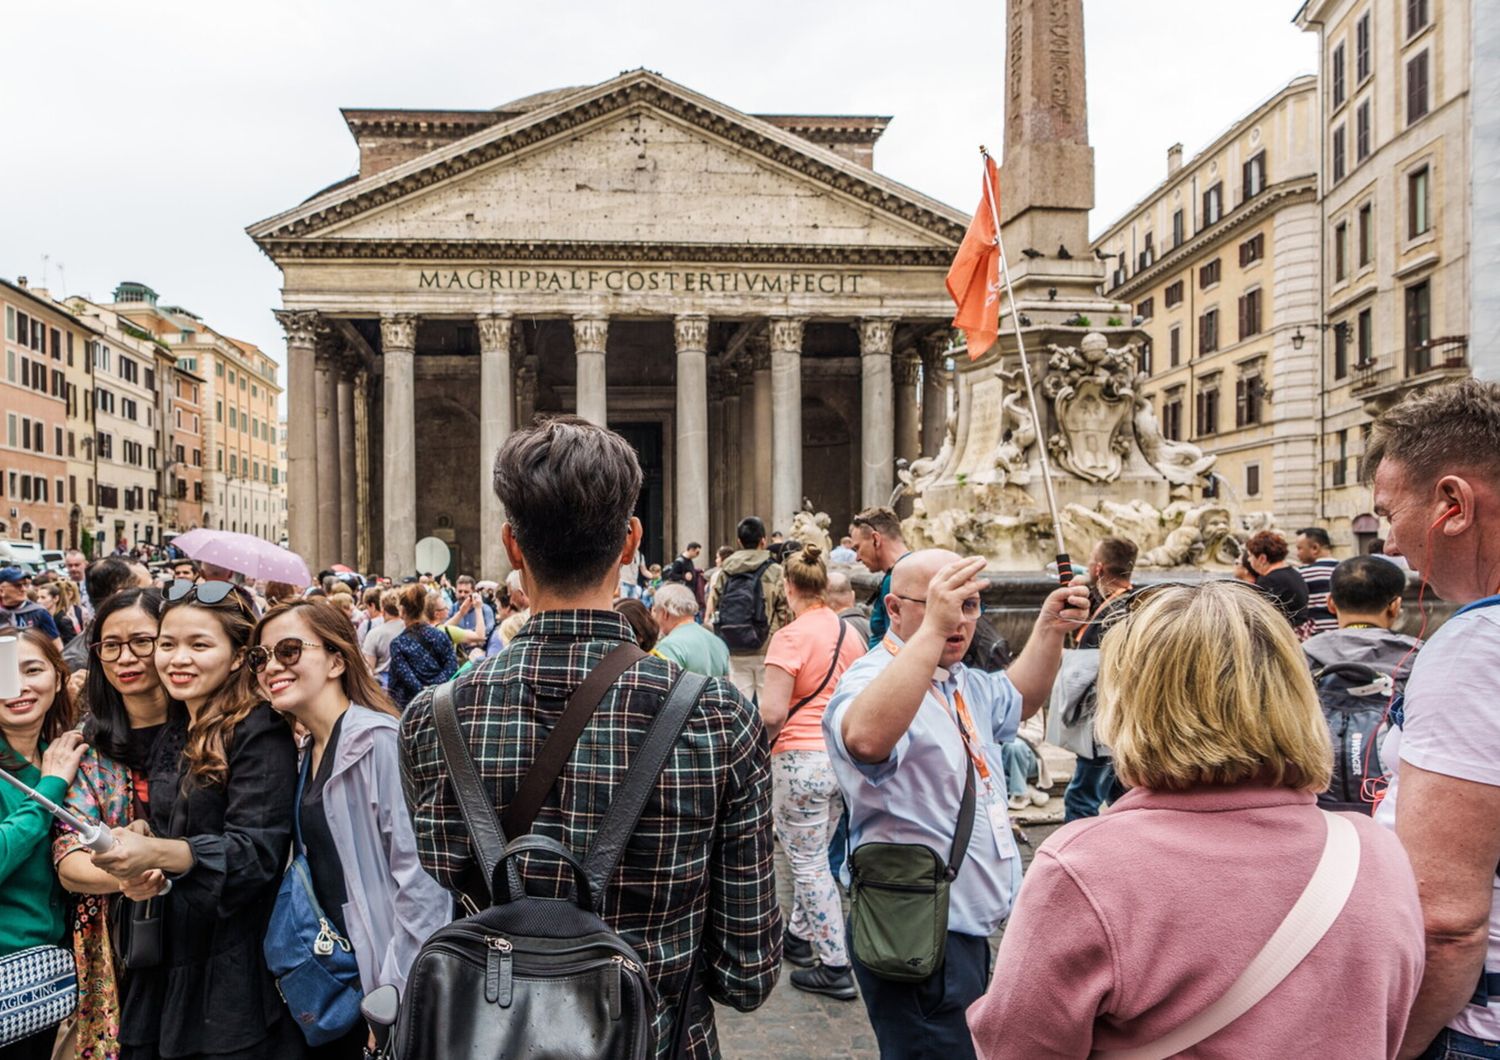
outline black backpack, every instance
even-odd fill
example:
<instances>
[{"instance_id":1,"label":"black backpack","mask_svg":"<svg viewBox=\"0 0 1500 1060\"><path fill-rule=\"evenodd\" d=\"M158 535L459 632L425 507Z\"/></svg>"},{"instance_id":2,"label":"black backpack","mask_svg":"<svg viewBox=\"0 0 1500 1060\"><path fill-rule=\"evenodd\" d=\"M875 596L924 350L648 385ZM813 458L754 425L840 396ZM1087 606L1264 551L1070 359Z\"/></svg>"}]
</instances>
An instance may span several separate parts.
<instances>
[{"instance_id":1,"label":"black backpack","mask_svg":"<svg viewBox=\"0 0 1500 1060\"><path fill-rule=\"evenodd\" d=\"M1365 778L1378 779L1386 773L1380 754L1380 745L1386 730L1385 717L1395 687L1389 674L1363 663L1334 663L1315 671L1313 675L1322 711L1330 733L1333 750L1333 772L1330 787L1318 796L1318 805L1325 810L1359 812L1370 816L1374 804L1361 792Z\"/></svg>"},{"instance_id":2,"label":"black backpack","mask_svg":"<svg viewBox=\"0 0 1500 1060\"><path fill-rule=\"evenodd\" d=\"M774 560L768 559L752 571L744 571L727 576L720 594L715 630L732 652L757 652L765 643L769 635L769 621L766 615L763 576Z\"/></svg>"},{"instance_id":3,"label":"black backpack","mask_svg":"<svg viewBox=\"0 0 1500 1060\"><path fill-rule=\"evenodd\" d=\"M635 949L600 918L599 911L605 890L707 678L681 672L635 754L582 861L559 843L542 835L525 834L608 686L644 653L632 643L619 646L597 665L572 697L504 815L516 838L508 840L477 773L454 707L452 681L436 688L432 707L443 754L492 903L488 908L439 929L424 943L413 963L392 1034L381 1056L397 1060L485 1060L529 1056L608 1060L646 1060L656 1055L652 1022L657 996ZM526 894L516 859L523 852L548 853L569 864L576 884L566 899L537 898ZM678 1010L674 1056L682 1054L688 1005L685 998Z\"/></svg>"}]
</instances>

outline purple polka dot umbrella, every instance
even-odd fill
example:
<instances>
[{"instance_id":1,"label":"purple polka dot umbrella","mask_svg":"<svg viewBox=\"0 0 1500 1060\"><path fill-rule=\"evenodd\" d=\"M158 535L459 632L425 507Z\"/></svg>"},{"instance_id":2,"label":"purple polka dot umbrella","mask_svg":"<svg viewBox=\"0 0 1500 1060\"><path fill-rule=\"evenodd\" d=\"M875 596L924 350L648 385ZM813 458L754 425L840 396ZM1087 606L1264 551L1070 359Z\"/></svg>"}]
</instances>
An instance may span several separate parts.
<instances>
[{"instance_id":1,"label":"purple polka dot umbrella","mask_svg":"<svg viewBox=\"0 0 1500 1060\"><path fill-rule=\"evenodd\" d=\"M297 586L310 584L311 576L307 564L299 555L261 538L249 534L200 528L185 532L174 538L172 544L192 559L224 568L255 579L284 582Z\"/></svg>"}]
</instances>

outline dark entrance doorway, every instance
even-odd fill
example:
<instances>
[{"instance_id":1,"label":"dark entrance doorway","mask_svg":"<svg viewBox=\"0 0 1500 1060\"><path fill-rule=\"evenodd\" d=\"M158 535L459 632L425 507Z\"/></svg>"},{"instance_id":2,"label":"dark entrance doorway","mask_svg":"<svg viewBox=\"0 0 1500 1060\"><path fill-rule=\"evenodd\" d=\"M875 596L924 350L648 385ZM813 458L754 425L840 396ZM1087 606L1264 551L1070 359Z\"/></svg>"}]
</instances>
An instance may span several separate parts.
<instances>
[{"instance_id":1,"label":"dark entrance doorway","mask_svg":"<svg viewBox=\"0 0 1500 1060\"><path fill-rule=\"evenodd\" d=\"M665 517L663 442L662 424L655 422L610 424L610 428L626 439L636 451L643 471L643 485L634 513L641 521L644 530L642 546L645 563L665 563L664 543Z\"/></svg>"}]
</instances>

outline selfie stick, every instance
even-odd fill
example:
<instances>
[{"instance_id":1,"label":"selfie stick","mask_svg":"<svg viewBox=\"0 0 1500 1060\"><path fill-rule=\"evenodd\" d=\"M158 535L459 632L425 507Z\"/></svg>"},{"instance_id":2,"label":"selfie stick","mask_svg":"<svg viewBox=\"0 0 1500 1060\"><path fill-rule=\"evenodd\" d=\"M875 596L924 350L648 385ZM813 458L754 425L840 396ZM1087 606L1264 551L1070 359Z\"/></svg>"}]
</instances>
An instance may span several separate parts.
<instances>
[{"instance_id":1,"label":"selfie stick","mask_svg":"<svg viewBox=\"0 0 1500 1060\"><path fill-rule=\"evenodd\" d=\"M90 824L38 792L5 769L0 769L0 777L50 813L59 821L78 832L85 846L97 854L112 849L115 841L110 831L101 825Z\"/></svg>"}]
</instances>

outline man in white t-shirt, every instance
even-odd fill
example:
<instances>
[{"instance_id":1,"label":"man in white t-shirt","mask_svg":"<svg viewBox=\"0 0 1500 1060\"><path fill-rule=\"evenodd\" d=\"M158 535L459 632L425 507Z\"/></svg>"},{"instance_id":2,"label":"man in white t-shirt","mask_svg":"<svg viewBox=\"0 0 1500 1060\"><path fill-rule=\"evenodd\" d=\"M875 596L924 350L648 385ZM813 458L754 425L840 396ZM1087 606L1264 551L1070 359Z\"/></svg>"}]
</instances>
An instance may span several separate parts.
<instances>
[{"instance_id":1,"label":"man in white t-shirt","mask_svg":"<svg viewBox=\"0 0 1500 1060\"><path fill-rule=\"evenodd\" d=\"M1364 474L1373 477L1375 512L1391 522L1385 552L1406 557L1438 595L1461 608L1425 644L1416 661L1382 756L1394 773L1375 816L1394 828L1408 851L1420 888L1427 939L1425 973L1398 1056L1403 1059L1493 1055L1500 1031L1500 904L1495 901L1500 853L1500 412L1500 385L1469 380L1412 396L1379 417L1366 451Z\"/></svg>"}]
</instances>

